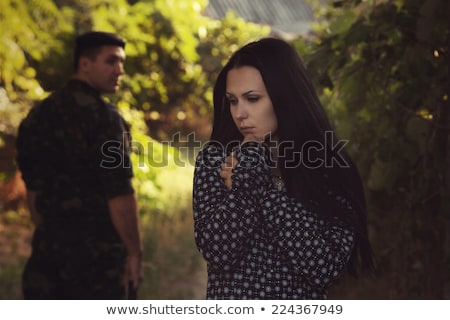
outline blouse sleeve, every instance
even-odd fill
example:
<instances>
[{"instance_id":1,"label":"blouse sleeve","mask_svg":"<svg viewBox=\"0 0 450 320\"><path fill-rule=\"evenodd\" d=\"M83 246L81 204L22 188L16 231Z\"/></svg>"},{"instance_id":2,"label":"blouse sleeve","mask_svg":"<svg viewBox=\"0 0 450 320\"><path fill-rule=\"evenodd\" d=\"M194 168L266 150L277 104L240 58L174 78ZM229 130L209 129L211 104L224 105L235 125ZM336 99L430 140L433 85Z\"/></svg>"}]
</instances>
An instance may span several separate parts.
<instances>
[{"instance_id":1,"label":"blouse sleeve","mask_svg":"<svg viewBox=\"0 0 450 320\"><path fill-rule=\"evenodd\" d=\"M220 149L209 146L198 154L194 178L193 200L196 243L200 251L211 267L228 270L253 246L254 232L264 233L269 241L267 250L274 250L278 258L287 268L313 285L319 287L328 287L342 272L348 261L354 245L354 234L336 218L325 219L317 212L309 210L295 199L272 187L266 149L257 143L252 142L243 144L237 155L239 165L233 170L232 187L229 191L220 176L220 165L224 160L225 156ZM345 200L337 197L335 202L346 206L348 210L352 210Z\"/></svg>"},{"instance_id":2,"label":"blouse sleeve","mask_svg":"<svg viewBox=\"0 0 450 320\"><path fill-rule=\"evenodd\" d=\"M350 257L354 244L354 234L342 223L336 218L324 219L316 212L309 210L293 199L272 189L266 193L262 206L262 214L267 235L273 240L273 245L278 248L280 258L298 274L308 281L311 285L324 288L328 287L340 276ZM279 204L275 210L269 208L273 202L279 196ZM352 210L345 200L337 197L341 205L348 205L347 210Z\"/></svg>"},{"instance_id":3,"label":"blouse sleeve","mask_svg":"<svg viewBox=\"0 0 450 320\"><path fill-rule=\"evenodd\" d=\"M264 155L266 150L257 142L246 142L237 151L238 165L233 169L232 186L230 190L226 188L223 180L220 176L220 165L225 159L222 149L212 144L206 146L199 154L197 158L194 176L193 199L195 234L196 243L199 250L211 267L217 267L228 271L250 247L253 240L252 234L255 227L260 228L259 214L264 192L269 182L270 176L269 169L266 165Z\"/></svg>"}]
</instances>

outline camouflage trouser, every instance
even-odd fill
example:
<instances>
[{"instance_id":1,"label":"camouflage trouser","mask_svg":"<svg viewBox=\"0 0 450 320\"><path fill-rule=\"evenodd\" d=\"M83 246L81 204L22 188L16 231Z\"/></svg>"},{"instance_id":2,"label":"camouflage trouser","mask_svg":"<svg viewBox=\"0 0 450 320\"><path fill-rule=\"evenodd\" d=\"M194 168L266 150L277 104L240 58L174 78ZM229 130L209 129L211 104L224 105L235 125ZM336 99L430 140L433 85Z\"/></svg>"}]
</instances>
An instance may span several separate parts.
<instances>
[{"instance_id":1,"label":"camouflage trouser","mask_svg":"<svg viewBox=\"0 0 450 320\"><path fill-rule=\"evenodd\" d=\"M37 232L34 237L32 253L26 265L23 273L22 284L24 299L47 299L51 300L60 299L70 300L107 299L125 299L125 290L121 283L126 257L124 247L119 243L86 243L80 244L75 241L66 241L69 239L50 241L46 240Z\"/></svg>"}]
</instances>

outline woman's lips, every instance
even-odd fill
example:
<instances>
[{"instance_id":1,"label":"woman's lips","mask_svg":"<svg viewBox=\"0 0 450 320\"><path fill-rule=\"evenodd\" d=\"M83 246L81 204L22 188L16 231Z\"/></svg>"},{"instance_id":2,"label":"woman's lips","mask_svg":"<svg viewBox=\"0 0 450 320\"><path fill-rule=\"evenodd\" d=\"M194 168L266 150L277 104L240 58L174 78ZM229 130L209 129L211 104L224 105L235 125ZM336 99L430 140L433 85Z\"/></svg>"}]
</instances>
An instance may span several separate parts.
<instances>
[{"instance_id":1,"label":"woman's lips","mask_svg":"<svg viewBox=\"0 0 450 320\"><path fill-rule=\"evenodd\" d=\"M252 133L254 129L254 127L240 127L240 131L243 133Z\"/></svg>"}]
</instances>

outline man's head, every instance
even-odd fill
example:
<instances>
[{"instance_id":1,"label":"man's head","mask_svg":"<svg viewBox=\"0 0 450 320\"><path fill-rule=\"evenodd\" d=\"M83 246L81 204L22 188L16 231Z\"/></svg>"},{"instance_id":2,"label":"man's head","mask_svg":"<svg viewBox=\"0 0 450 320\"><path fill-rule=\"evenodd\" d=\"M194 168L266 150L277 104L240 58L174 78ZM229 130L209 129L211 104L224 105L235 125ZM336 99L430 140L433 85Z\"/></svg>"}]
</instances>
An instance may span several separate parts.
<instances>
[{"instance_id":1,"label":"man's head","mask_svg":"<svg viewBox=\"0 0 450 320\"><path fill-rule=\"evenodd\" d=\"M123 63L125 59L125 52L124 54L125 42L123 39L112 33L93 31L77 36L76 40L74 65L75 67L75 77L86 82L101 93L112 93L116 91L119 85L121 75L124 73L123 67Z\"/></svg>"}]
</instances>

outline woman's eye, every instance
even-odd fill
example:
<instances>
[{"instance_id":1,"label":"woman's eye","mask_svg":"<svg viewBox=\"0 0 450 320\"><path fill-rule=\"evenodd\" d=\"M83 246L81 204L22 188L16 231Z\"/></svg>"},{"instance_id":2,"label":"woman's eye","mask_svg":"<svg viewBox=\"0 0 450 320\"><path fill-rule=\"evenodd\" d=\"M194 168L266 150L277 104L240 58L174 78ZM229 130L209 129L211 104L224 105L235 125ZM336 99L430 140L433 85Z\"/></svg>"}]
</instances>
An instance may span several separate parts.
<instances>
[{"instance_id":1,"label":"woman's eye","mask_svg":"<svg viewBox=\"0 0 450 320\"><path fill-rule=\"evenodd\" d=\"M255 96L251 96L247 98L249 102L257 102L259 99L259 97Z\"/></svg>"},{"instance_id":2,"label":"woman's eye","mask_svg":"<svg viewBox=\"0 0 450 320\"><path fill-rule=\"evenodd\" d=\"M228 100L231 106L232 105L236 105L237 104L237 100L236 99L228 98Z\"/></svg>"}]
</instances>

